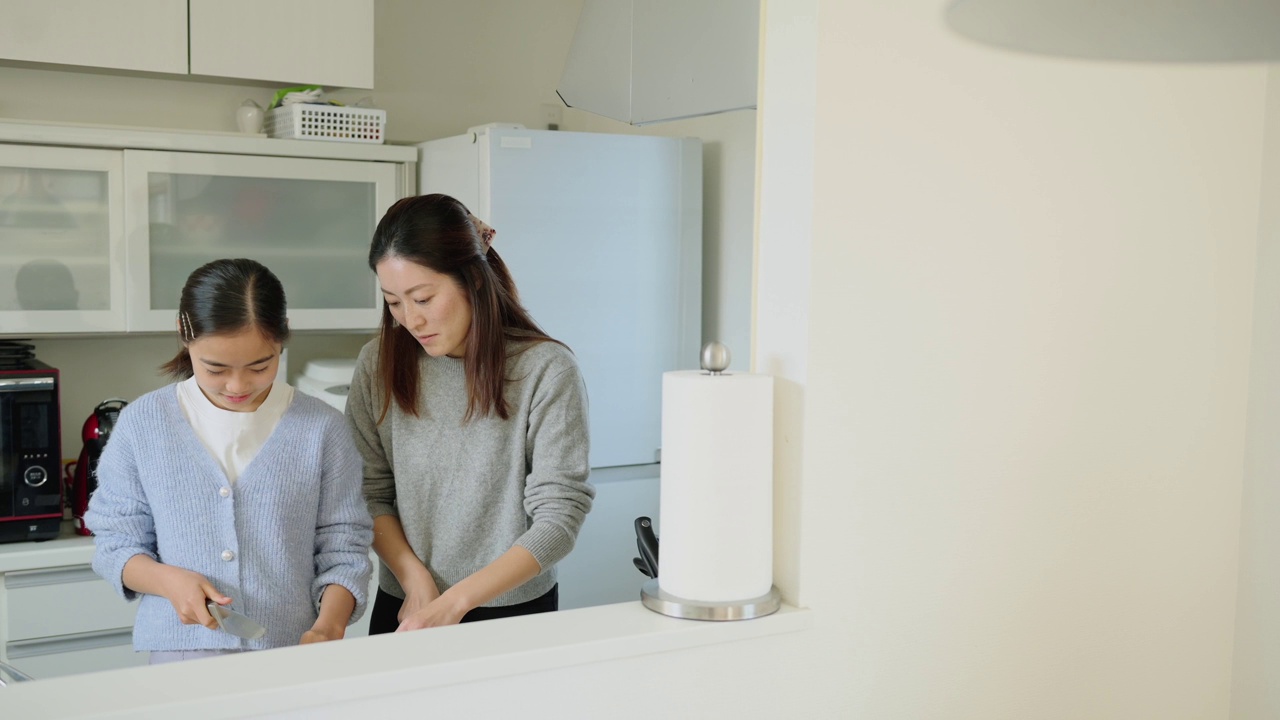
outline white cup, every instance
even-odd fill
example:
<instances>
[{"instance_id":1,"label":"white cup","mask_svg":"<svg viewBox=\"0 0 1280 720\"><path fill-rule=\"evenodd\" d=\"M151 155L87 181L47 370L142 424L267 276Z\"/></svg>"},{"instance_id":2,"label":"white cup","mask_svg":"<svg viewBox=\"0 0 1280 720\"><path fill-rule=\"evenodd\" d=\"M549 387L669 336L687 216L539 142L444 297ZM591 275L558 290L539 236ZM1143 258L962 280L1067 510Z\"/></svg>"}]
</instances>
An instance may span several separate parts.
<instances>
[{"instance_id":1,"label":"white cup","mask_svg":"<svg viewBox=\"0 0 1280 720\"><path fill-rule=\"evenodd\" d=\"M236 111L236 120L240 133L261 134L264 126L264 110L252 100L246 100Z\"/></svg>"}]
</instances>

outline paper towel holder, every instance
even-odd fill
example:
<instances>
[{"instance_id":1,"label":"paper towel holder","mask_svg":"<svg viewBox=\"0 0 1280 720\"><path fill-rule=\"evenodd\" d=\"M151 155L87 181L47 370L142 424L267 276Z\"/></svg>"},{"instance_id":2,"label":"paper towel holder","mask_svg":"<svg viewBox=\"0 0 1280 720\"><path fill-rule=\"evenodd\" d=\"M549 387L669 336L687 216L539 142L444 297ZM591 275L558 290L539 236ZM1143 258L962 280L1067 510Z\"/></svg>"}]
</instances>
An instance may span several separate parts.
<instances>
[{"instance_id":1,"label":"paper towel holder","mask_svg":"<svg viewBox=\"0 0 1280 720\"><path fill-rule=\"evenodd\" d=\"M731 361L731 353L727 346L717 341L711 341L706 344L701 351L700 360L701 368L706 374L715 375L724 375Z\"/></svg>"},{"instance_id":2,"label":"paper towel holder","mask_svg":"<svg viewBox=\"0 0 1280 720\"><path fill-rule=\"evenodd\" d=\"M644 607L661 614L677 618L710 621L728 621L752 619L769 615L780 609L782 596L776 586L771 587L767 594L746 600L719 602L689 600L672 595L661 589L658 577L644 582L641 589L641 599Z\"/></svg>"},{"instance_id":3,"label":"paper towel holder","mask_svg":"<svg viewBox=\"0 0 1280 720\"><path fill-rule=\"evenodd\" d=\"M701 601L678 597L663 590L657 576L644 582L641 589L641 598L643 606L658 613L677 618L710 621L729 621L751 619L770 615L781 608L781 595L776 586L771 586L767 593L758 597L734 601ZM711 341L703 347L700 358L701 367L705 374L714 376L725 375L731 360L731 354L728 347L717 341Z\"/></svg>"}]
</instances>

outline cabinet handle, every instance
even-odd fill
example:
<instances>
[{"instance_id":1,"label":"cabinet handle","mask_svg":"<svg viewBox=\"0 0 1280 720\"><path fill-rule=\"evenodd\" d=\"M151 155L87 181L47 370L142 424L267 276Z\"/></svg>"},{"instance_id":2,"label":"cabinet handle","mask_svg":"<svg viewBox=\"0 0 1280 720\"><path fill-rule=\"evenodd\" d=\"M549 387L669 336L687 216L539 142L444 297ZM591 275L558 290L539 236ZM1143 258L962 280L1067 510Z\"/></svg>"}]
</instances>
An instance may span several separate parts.
<instances>
[{"instance_id":1,"label":"cabinet handle","mask_svg":"<svg viewBox=\"0 0 1280 720\"><path fill-rule=\"evenodd\" d=\"M132 644L132 628L121 629L81 633L51 638L45 638L7 642L6 647L7 657L11 660L58 653L64 653Z\"/></svg>"},{"instance_id":2,"label":"cabinet handle","mask_svg":"<svg viewBox=\"0 0 1280 720\"><path fill-rule=\"evenodd\" d=\"M99 579L88 564L66 568L16 571L4 574L4 586L8 589L90 581Z\"/></svg>"}]
</instances>

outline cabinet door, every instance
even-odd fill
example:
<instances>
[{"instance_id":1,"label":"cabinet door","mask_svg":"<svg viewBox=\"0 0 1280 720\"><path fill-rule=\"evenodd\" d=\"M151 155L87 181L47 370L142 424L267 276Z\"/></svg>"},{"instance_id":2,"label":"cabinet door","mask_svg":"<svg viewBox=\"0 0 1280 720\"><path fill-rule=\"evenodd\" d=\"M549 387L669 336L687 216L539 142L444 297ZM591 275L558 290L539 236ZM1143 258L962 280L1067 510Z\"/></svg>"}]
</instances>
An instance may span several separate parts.
<instances>
[{"instance_id":1,"label":"cabinet door","mask_svg":"<svg viewBox=\"0 0 1280 720\"><path fill-rule=\"evenodd\" d=\"M11 60L143 71L187 74L187 0L7 0L0 3L0 57Z\"/></svg>"},{"instance_id":2,"label":"cabinet door","mask_svg":"<svg viewBox=\"0 0 1280 720\"><path fill-rule=\"evenodd\" d=\"M0 248L0 333L15 335L121 331L125 330L124 239L122 208L122 154L115 151L33 146L0 145Z\"/></svg>"},{"instance_id":3,"label":"cabinet door","mask_svg":"<svg viewBox=\"0 0 1280 720\"><path fill-rule=\"evenodd\" d=\"M9 664L35 680L147 665L150 653L133 651L131 629L117 632L85 636L74 636L45 639L37 642L13 643L8 644Z\"/></svg>"},{"instance_id":4,"label":"cabinet door","mask_svg":"<svg viewBox=\"0 0 1280 720\"><path fill-rule=\"evenodd\" d=\"M190 0L190 74L262 80L288 84L308 84L360 88L374 88L374 0Z\"/></svg>"},{"instance_id":5,"label":"cabinet door","mask_svg":"<svg viewBox=\"0 0 1280 720\"><path fill-rule=\"evenodd\" d=\"M190 273L203 264L219 258L246 257L262 262L281 279L286 293L291 329L373 329L378 322L381 303L375 277L366 264L373 229L396 197L397 164L392 163L142 151L125 151L125 216L129 274L128 331L174 331L176 315L181 289Z\"/></svg>"},{"instance_id":6,"label":"cabinet door","mask_svg":"<svg viewBox=\"0 0 1280 720\"><path fill-rule=\"evenodd\" d=\"M131 635L138 604L125 601L86 564L13 571L0 575L0 659L35 679L126 667L146 663L146 654L133 653Z\"/></svg>"}]
</instances>

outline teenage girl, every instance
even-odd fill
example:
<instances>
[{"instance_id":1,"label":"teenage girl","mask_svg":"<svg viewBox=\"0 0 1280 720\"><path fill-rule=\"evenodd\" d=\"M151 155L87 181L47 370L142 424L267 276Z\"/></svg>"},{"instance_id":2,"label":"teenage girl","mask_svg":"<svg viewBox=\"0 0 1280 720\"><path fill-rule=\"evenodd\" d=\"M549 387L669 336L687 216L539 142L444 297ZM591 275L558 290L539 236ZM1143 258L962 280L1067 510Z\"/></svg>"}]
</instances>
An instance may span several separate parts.
<instances>
[{"instance_id":1,"label":"teenage girl","mask_svg":"<svg viewBox=\"0 0 1280 720\"><path fill-rule=\"evenodd\" d=\"M151 652L151 663L343 638L346 626L363 613L370 573L371 522L361 495L361 460L340 412L274 378L288 334L285 296L279 280L265 266L246 258L212 261L191 274L182 291L177 319L182 350L162 368L179 381L134 400L123 410L98 465L99 483L85 520L97 537L93 568L128 599L141 598L134 629L135 650ZM246 641L221 630L205 604L209 601L239 611L267 628L265 636Z\"/></svg>"}]
</instances>

